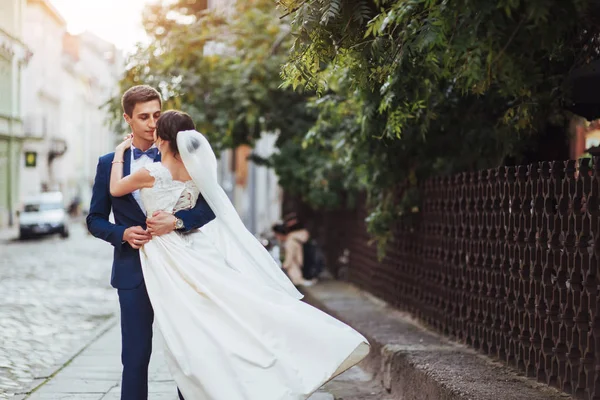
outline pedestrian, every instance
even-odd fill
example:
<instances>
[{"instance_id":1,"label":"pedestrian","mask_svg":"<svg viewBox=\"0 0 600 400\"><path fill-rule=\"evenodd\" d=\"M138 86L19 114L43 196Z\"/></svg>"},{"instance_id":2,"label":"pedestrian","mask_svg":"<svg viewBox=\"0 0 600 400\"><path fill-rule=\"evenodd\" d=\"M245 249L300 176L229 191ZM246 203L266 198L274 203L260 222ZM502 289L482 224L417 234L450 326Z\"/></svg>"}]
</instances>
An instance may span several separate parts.
<instances>
[{"instance_id":1,"label":"pedestrian","mask_svg":"<svg viewBox=\"0 0 600 400\"><path fill-rule=\"evenodd\" d=\"M295 215L292 217L288 216L283 223L273 225L272 229L277 239L282 245L284 252L283 268L295 286L312 286L316 281L315 277L305 277L304 270L305 263L304 254L304 247L308 242L310 238L310 234L298 220Z\"/></svg>"},{"instance_id":2,"label":"pedestrian","mask_svg":"<svg viewBox=\"0 0 600 400\"><path fill-rule=\"evenodd\" d=\"M161 211L176 212L189 209L203 197L216 217L196 231L184 235L176 232L155 236L145 242L139 253L148 295L165 343L165 351L172 375L183 395L188 399L237 400L294 400L307 398L323 384L363 359L370 348L365 338L350 327L300 300L302 296L278 266L263 246L245 227L225 192L218 184L216 157L205 137L196 131L192 120L187 114L177 111L169 111L160 116L156 125L155 142L161 154L161 162L148 164L136 172L125 177L123 163L132 139L126 140L118 146L114 154L109 188L112 196L118 198L140 189L142 203L148 215Z\"/></svg>"}]
</instances>

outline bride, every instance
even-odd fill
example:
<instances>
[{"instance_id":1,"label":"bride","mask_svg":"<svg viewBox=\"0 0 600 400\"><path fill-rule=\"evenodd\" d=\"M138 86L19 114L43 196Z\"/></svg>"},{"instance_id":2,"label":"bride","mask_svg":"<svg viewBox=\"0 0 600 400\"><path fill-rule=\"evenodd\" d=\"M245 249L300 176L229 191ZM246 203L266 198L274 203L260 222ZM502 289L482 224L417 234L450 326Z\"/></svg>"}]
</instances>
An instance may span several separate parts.
<instances>
[{"instance_id":1,"label":"bride","mask_svg":"<svg viewBox=\"0 0 600 400\"><path fill-rule=\"evenodd\" d=\"M206 138L196 131L192 119L181 111L167 111L158 119L155 134L155 140L163 161L150 164L123 179L123 152L132 145L129 138L116 148L110 180L110 191L113 196L122 196L141 188L141 198L148 215L160 210L172 212L192 208L201 194L217 217L194 233L182 234L174 232L161 236L155 236L140 251L145 282L158 324L164 338L166 355L172 375L185 398L192 400L304 400L325 383L362 360L369 352L369 344L363 336L345 324L301 301L302 296L260 243L245 227L227 196L217 181L216 158Z\"/></svg>"}]
</instances>

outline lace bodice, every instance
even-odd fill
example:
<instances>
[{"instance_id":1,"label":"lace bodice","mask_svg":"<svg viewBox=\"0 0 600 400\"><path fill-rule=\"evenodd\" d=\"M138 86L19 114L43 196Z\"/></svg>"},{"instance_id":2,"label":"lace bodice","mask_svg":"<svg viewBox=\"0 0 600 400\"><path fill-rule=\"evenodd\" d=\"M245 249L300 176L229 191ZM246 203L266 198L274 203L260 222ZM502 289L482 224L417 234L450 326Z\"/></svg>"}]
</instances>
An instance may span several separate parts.
<instances>
[{"instance_id":1,"label":"lace bodice","mask_svg":"<svg viewBox=\"0 0 600 400\"><path fill-rule=\"evenodd\" d=\"M190 209L194 207L200 194L199 190L193 181L182 182L174 180L169 170L161 162L157 162L144 166L155 179L154 187L141 189L140 194L142 202L148 216L157 211L162 211L175 212L186 209Z\"/></svg>"}]
</instances>

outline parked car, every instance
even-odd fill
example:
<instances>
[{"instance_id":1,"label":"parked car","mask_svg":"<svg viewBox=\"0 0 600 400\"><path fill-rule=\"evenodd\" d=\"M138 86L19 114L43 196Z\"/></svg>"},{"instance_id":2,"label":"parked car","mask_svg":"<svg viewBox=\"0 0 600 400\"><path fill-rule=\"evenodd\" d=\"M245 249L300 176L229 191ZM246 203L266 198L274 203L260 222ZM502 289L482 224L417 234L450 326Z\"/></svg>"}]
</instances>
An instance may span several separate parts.
<instances>
[{"instance_id":1,"label":"parked car","mask_svg":"<svg viewBox=\"0 0 600 400\"><path fill-rule=\"evenodd\" d=\"M68 220L68 216L65 209L63 195L59 192L46 192L25 199L24 205L22 210L19 214L19 235L21 239L31 237L58 233L64 238L69 237Z\"/></svg>"}]
</instances>

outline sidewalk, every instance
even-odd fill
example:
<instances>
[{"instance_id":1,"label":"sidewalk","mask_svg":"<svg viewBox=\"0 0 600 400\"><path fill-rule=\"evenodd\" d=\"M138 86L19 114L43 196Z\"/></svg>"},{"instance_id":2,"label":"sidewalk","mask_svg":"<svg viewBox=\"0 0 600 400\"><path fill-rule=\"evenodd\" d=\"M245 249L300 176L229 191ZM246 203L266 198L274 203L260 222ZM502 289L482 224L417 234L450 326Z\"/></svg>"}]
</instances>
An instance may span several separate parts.
<instances>
[{"instance_id":1,"label":"sidewalk","mask_svg":"<svg viewBox=\"0 0 600 400\"><path fill-rule=\"evenodd\" d=\"M357 329L369 340L372 347L369 355L360 365L374 375L376 380L382 383L389 399L416 400L524 400L559 400L572 399L569 395L522 376L502 363L493 361L472 349L452 341L423 327L409 315L389 306L381 300L347 283L338 281L323 281L316 285L301 290L305 293L305 300Z\"/></svg>"},{"instance_id":2,"label":"sidewalk","mask_svg":"<svg viewBox=\"0 0 600 400\"><path fill-rule=\"evenodd\" d=\"M118 321L104 334L85 349L31 395L23 398L34 400L116 400L120 399L120 376L121 372L120 353L120 330ZM161 349L160 338L156 337L154 341L154 349L149 370L149 398L159 400L177 400L176 387L168 372Z\"/></svg>"},{"instance_id":3,"label":"sidewalk","mask_svg":"<svg viewBox=\"0 0 600 400\"><path fill-rule=\"evenodd\" d=\"M19 235L19 231L17 226L16 225L12 227L10 227L0 228L0 242L4 242L12 240L17 239Z\"/></svg>"},{"instance_id":4,"label":"sidewalk","mask_svg":"<svg viewBox=\"0 0 600 400\"><path fill-rule=\"evenodd\" d=\"M121 372L120 353L120 328L117 320L108 329L71 360L67 362L58 372L52 375L47 379L41 379L36 390L31 393L24 393L12 399L43 400L120 400L120 376ZM164 359L160 335L155 331L152 357L149 370L149 400L178 400L176 386L171 377ZM365 373L359 367L355 367L327 385L334 392L353 394L343 399L379 400L383 398L369 384L371 377ZM333 400L340 397L329 392L330 389L323 389L311 396L309 400ZM362 386L359 390L356 385Z\"/></svg>"},{"instance_id":5,"label":"sidewalk","mask_svg":"<svg viewBox=\"0 0 600 400\"><path fill-rule=\"evenodd\" d=\"M317 285L302 289L306 296L305 300L353 326L368 338L372 346L372 352L363 362L327 384L309 400L425 400L497 400L564 400L572 397L519 375L515 371L476 352L422 327L407 315L347 283L336 281L321 281ZM56 372L41 376L37 390L17 396L17 400L118 400L120 396L120 333L117 319L96 335L96 339ZM177 400L176 388L166 367L159 334L155 334L155 340L149 375L149 400Z\"/></svg>"}]
</instances>

